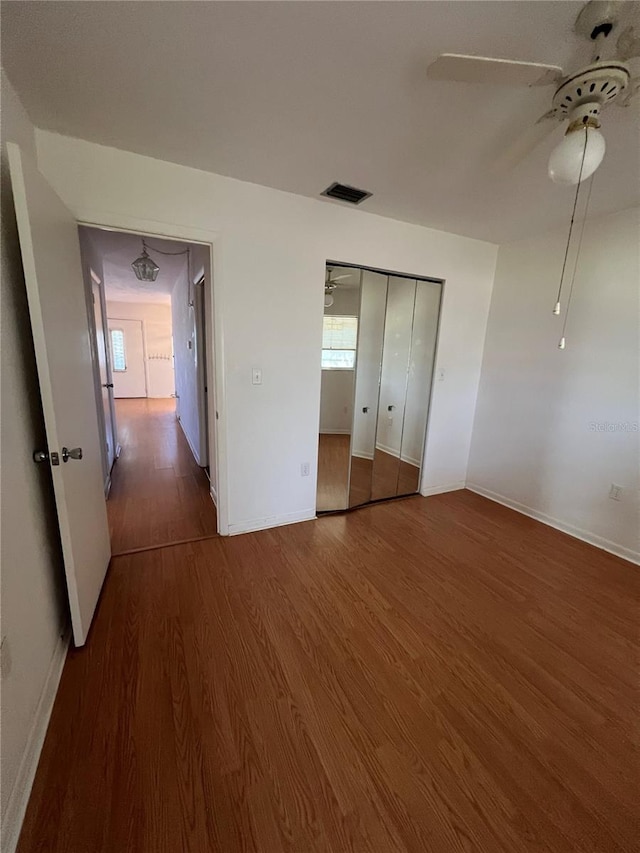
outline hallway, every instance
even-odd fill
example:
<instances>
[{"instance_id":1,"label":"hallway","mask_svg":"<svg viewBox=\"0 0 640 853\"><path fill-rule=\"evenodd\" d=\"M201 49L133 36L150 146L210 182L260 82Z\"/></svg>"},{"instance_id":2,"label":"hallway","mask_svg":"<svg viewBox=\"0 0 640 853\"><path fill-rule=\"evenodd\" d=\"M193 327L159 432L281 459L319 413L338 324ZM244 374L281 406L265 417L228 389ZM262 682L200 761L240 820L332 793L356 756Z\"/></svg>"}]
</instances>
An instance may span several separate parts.
<instances>
[{"instance_id":1,"label":"hallway","mask_svg":"<svg viewBox=\"0 0 640 853\"><path fill-rule=\"evenodd\" d=\"M123 449L112 470L112 484L107 506L113 555L218 535L216 511L209 492L209 482L205 471L197 465L175 415L175 399L116 399L116 411L119 441Z\"/></svg>"}]
</instances>

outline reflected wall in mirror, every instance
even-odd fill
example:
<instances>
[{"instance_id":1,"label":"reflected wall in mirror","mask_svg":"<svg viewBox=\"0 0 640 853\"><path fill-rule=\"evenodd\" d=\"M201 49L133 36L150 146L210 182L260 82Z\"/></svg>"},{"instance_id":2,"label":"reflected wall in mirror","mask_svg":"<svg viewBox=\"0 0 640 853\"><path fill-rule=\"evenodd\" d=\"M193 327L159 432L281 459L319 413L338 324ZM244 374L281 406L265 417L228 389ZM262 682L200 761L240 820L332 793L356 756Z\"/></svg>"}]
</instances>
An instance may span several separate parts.
<instances>
[{"instance_id":1,"label":"reflected wall in mirror","mask_svg":"<svg viewBox=\"0 0 640 853\"><path fill-rule=\"evenodd\" d=\"M349 481L357 346L359 319L361 269L328 265L325 283L325 300L321 362L322 367L318 459L317 511L341 510L348 507Z\"/></svg>"}]
</instances>

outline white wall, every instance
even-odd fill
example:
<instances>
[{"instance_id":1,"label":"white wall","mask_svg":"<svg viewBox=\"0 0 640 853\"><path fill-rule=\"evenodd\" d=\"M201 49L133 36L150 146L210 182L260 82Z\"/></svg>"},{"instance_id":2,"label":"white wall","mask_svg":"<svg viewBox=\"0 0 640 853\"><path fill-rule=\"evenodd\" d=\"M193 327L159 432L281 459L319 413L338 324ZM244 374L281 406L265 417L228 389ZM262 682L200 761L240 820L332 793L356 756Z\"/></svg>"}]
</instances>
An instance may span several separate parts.
<instances>
[{"instance_id":1,"label":"white wall","mask_svg":"<svg viewBox=\"0 0 640 853\"><path fill-rule=\"evenodd\" d=\"M500 247L489 321L468 477L469 483L604 546L630 556L639 554L640 523L638 499L640 450L638 423L640 416L639 385L640 213L637 208L591 222L586 226L568 323L566 350L557 349L563 319L553 315L566 235L562 232ZM611 482L625 487L620 503L608 498Z\"/></svg>"},{"instance_id":2,"label":"white wall","mask_svg":"<svg viewBox=\"0 0 640 853\"><path fill-rule=\"evenodd\" d=\"M337 434L351 434L353 418L353 403L355 370L328 370L324 369L322 373L321 382L320 433Z\"/></svg>"},{"instance_id":3,"label":"white wall","mask_svg":"<svg viewBox=\"0 0 640 853\"><path fill-rule=\"evenodd\" d=\"M314 200L38 130L37 139L40 169L79 219L107 224L155 221L158 231L183 237L186 227L212 232L214 243L214 288L218 327L225 330L217 345L226 386L217 392L221 442L227 468L222 467L220 487L231 533L314 516L316 494L317 443L321 373L318 355L321 345L325 267L327 259L446 279L438 359L439 365L446 367L446 381L436 384L422 489L435 490L463 483L465 479L480 368L497 248L490 244L403 223L320 200ZM263 385L252 385L252 367L263 369ZM300 464L311 462L312 477L300 477ZM280 327L282 316L289 318L285 328Z\"/></svg>"},{"instance_id":4,"label":"white wall","mask_svg":"<svg viewBox=\"0 0 640 853\"><path fill-rule=\"evenodd\" d=\"M171 311L173 323L177 404L176 412L183 430L197 463L205 467L207 463L200 370L202 369L201 358L204 354L202 350L202 343L199 339L200 332L195 301L202 298L202 293L195 288L196 272L203 268L202 247L193 245L191 249L193 260L192 282L190 288L186 267L176 281L171 294Z\"/></svg>"},{"instance_id":5,"label":"white wall","mask_svg":"<svg viewBox=\"0 0 640 853\"><path fill-rule=\"evenodd\" d=\"M172 340L172 314L170 305L162 303L141 303L114 301L107 299L107 315L109 320L138 320L142 322L142 329L147 396L153 398L164 398L172 396L175 392Z\"/></svg>"},{"instance_id":6,"label":"white wall","mask_svg":"<svg viewBox=\"0 0 640 853\"><path fill-rule=\"evenodd\" d=\"M2 136L1 325L2 465L0 479L2 509L1 528L2 593L1 598L2 674L1 708L2 724L1 780L2 850L10 853L16 839L64 657L64 647L59 637L67 625L64 579L50 472L46 465L34 465L31 456L35 449L46 447L44 426L5 148L6 141L16 141L26 153L35 158L33 129L4 74L2 80Z\"/></svg>"}]
</instances>

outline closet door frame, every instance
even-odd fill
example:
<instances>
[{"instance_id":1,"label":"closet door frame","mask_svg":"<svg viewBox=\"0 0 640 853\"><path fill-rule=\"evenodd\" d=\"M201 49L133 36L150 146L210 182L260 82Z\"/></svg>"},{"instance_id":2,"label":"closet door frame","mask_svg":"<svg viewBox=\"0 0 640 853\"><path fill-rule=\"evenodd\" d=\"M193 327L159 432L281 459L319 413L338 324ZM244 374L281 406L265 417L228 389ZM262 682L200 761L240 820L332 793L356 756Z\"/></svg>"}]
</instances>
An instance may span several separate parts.
<instances>
[{"instance_id":1,"label":"closet door frame","mask_svg":"<svg viewBox=\"0 0 640 853\"><path fill-rule=\"evenodd\" d=\"M440 278L385 269L364 264L327 259L325 264L329 266L336 266L377 273L390 277L411 279L416 282L416 287L419 287L421 282L426 282L440 286L440 295L438 303L438 314L435 339L433 369L428 398L428 406L424 437L421 450L418 491L414 494L420 494L424 477L424 466L432 409L435 379L437 368L443 307L446 281ZM368 503L355 505L347 510L355 509L378 502L397 499L410 496L405 494L376 500L372 500ZM355 390L357 379L356 375L354 382L354 399L352 429L352 438L355 422ZM349 485L351 476L351 469L349 475Z\"/></svg>"}]
</instances>

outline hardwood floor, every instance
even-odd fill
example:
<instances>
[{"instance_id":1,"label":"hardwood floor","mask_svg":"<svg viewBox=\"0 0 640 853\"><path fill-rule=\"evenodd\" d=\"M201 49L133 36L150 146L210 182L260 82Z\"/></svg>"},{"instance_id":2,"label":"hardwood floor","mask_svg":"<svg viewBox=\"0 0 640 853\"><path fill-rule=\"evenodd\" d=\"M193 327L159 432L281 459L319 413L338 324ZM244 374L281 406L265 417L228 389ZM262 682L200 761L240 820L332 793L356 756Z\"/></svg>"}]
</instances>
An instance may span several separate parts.
<instances>
[{"instance_id":1,"label":"hardwood floor","mask_svg":"<svg viewBox=\"0 0 640 853\"><path fill-rule=\"evenodd\" d=\"M380 499L416 493L419 489L420 469L419 468L377 448L373 460L350 456L351 435L331 434L319 434L318 454L317 512L346 509Z\"/></svg>"},{"instance_id":2,"label":"hardwood floor","mask_svg":"<svg viewBox=\"0 0 640 853\"><path fill-rule=\"evenodd\" d=\"M218 538L114 559L86 648L69 653L24 824L18 853L238 853L373 851L383 853L631 853L638 843L638 613L640 573L634 566L474 494L464 491L367 507L359 512L231 538Z\"/></svg>"},{"instance_id":3,"label":"hardwood floor","mask_svg":"<svg viewBox=\"0 0 640 853\"><path fill-rule=\"evenodd\" d=\"M326 511L346 509L348 505L348 484L350 460L350 435L330 434L320 434L318 452L317 511Z\"/></svg>"},{"instance_id":4,"label":"hardwood floor","mask_svg":"<svg viewBox=\"0 0 640 853\"><path fill-rule=\"evenodd\" d=\"M204 470L197 465L180 426L175 417L175 399L149 399L116 399L116 418L122 451L112 470L112 484L107 506L113 554L117 554L136 549L154 547L187 540L217 535L216 510L209 493L209 482Z\"/></svg>"}]
</instances>

